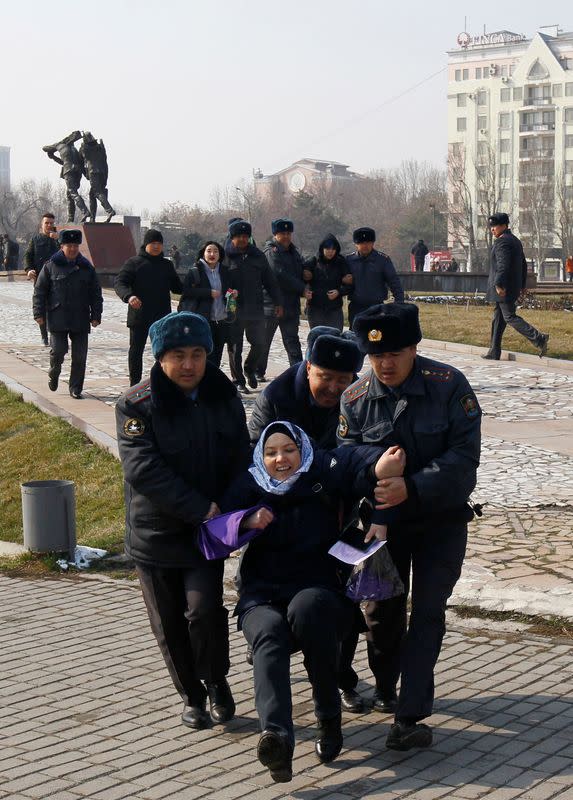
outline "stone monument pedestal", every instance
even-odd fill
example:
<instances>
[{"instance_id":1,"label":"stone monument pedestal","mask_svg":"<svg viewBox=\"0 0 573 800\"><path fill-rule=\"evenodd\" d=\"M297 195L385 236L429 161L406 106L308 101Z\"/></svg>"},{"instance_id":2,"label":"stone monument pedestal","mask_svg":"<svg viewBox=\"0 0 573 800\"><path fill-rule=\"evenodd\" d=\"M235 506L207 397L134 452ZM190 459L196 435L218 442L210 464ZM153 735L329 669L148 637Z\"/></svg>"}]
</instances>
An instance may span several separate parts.
<instances>
[{"instance_id":1,"label":"stone monument pedestal","mask_svg":"<svg viewBox=\"0 0 573 800\"><path fill-rule=\"evenodd\" d=\"M79 251L92 263L96 270L101 283L105 286L111 286L115 277L126 260L136 254L136 248L131 231L126 225L119 223L68 223L57 226L57 230L74 229L82 231L82 243Z\"/></svg>"}]
</instances>

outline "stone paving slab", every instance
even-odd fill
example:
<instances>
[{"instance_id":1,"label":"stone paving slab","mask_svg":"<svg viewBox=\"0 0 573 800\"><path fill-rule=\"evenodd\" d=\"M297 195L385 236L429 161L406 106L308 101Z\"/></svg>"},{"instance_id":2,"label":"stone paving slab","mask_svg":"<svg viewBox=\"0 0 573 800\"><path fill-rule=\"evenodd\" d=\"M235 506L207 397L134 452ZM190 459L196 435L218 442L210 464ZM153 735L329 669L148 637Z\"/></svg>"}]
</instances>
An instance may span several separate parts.
<instances>
[{"instance_id":1,"label":"stone paving slab","mask_svg":"<svg viewBox=\"0 0 573 800\"><path fill-rule=\"evenodd\" d=\"M418 800L477 798L544 800L573 797L573 648L572 643L501 631L481 632L451 623L437 671L437 700L432 722L435 736L432 749L401 754L385 750L384 743L391 719L378 713L344 714L345 748L332 765L319 765L313 751L314 724L310 689L299 655L292 658L293 696L296 731L295 778L290 785L274 785L254 754L259 731L253 707L252 672L244 660L245 643L241 634L231 630L231 682L237 702L237 717L228 725L194 733L179 723L180 703L173 690L149 626L137 584L95 580L25 580L0 577L0 798L121 799L144 800L210 798L264 800L289 797L304 800L363 798L406 798ZM370 697L373 687L361 641L357 659L361 691Z\"/></svg>"}]
</instances>

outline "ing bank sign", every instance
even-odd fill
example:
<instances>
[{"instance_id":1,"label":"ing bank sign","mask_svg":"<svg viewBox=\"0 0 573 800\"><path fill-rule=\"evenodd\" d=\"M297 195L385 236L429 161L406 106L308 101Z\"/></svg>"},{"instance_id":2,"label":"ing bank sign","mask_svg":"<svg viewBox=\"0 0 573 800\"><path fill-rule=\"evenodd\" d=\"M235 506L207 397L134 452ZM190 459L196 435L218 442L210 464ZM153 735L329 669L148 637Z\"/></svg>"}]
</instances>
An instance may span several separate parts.
<instances>
[{"instance_id":1,"label":"ing bank sign","mask_svg":"<svg viewBox=\"0 0 573 800\"><path fill-rule=\"evenodd\" d=\"M457 43L463 49L476 46L499 45L516 42L523 41L527 38L523 35L507 31L502 31L482 34L477 36L472 36L468 33L464 31L457 35Z\"/></svg>"}]
</instances>

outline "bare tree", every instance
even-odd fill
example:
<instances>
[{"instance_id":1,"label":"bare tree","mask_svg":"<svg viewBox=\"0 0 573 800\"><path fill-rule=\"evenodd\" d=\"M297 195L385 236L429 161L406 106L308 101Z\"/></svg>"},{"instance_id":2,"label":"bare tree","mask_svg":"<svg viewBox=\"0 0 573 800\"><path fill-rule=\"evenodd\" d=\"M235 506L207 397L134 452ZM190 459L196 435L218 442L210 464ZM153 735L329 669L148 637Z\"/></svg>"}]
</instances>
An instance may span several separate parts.
<instances>
[{"instance_id":1,"label":"bare tree","mask_svg":"<svg viewBox=\"0 0 573 800\"><path fill-rule=\"evenodd\" d=\"M555 201L554 164L553 160L536 159L521 163L520 168L520 199L519 230L526 248L532 253L539 271L544 261L548 251L553 245L555 234Z\"/></svg>"},{"instance_id":2,"label":"bare tree","mask_svg":"<svg viewBox=\"0 0 573 800\"><path fill-rule=\"evenodd\" d=\"M504 169L505 164L499 162L497 150L487 141L479 142L477 160L475 164L476 172L477 204L478 213L485 221L499 210L511 215L511 210L508 203L504 203L503 199L509 187L509 171ZM492 244L492 233L489 225L484 224L483 231L484 241L489 254Z\"/></svg>"},{"instance_id":3,"label":"bare tree","mask_svg":"<svg viewBox=\"0 0 573 800\"><path fill-rule=\"evenodd\" d=\"M474 222L474 207L471 189L467 179L466 170L466 156L464 148L460 145L456 147L450 145L448 156L448 210L449 232L454 245L463 249L473 269L479 268L481 264L481 258L478 253L476 242Z\"/></svg>"},{"instance_id":4,"label":"bare tree","mask_svg":"<svg viewBox=\"0 0 573 800\"><path fill-rule=\"evenodd\" d=\"M563 259L573 254L573 183L568 184L566 171L562 169L556 177L556 209L557 213L556 226L556 234L559 240L562 250Z\"/></svg>"},{"instance_id":5,"label":"bare tree","mask_svg":"<svg viewBox=\"0 0 573 800\"><path fill-rule=\"evenodd\" d=\"M49 211L55 214L56 219L66 219L66 205L65 190L59 186L55 187L48 182L37 183L33 180L25 180L14 188L0 191L0 228L13 238L23 241L27 239L37 230L41 214Z\"/></svg>"}]
</instances>

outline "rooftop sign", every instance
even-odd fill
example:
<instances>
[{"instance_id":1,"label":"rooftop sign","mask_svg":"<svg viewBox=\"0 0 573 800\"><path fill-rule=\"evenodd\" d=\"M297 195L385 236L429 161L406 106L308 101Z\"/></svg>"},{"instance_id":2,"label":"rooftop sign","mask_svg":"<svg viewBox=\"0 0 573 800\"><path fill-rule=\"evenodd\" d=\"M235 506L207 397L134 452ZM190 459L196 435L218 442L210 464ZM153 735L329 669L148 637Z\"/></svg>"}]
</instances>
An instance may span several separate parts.
<instances>
[{"instance_id":1,"label":"rooftop sign","mask_svg":"<svg viewBox=\"0 0 573 800\"><path fill-rule=\"evenodd\" d=\"M501 31L473 36L466 32L462 32L458 34L457 41L458 45L463 48L492 45L501 45L516 42L523 41L527 38L523 35L507 31Z\"/></svg>"}]
</instances>

